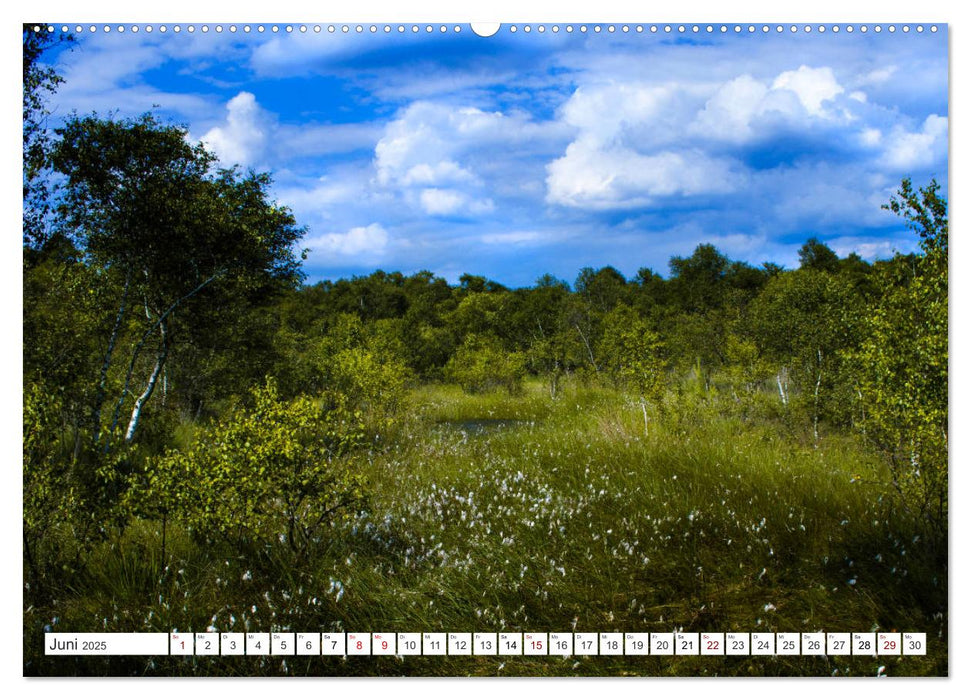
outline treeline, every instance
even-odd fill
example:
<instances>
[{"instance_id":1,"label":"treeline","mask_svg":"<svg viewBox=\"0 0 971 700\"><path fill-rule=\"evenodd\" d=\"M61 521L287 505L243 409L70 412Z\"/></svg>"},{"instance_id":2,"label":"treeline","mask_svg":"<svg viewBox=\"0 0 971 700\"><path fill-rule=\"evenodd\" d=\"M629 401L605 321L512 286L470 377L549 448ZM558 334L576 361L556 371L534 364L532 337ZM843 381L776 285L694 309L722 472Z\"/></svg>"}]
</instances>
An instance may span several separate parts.
<instances>
[{"instance_id":1,"label":"treeline","mask_svg":"<svg viewBox=\"0 0 971 700\"><path fill-rule=\"evenodd\" d=\"M843 259L815 238L800 248L800 269L789 272L770 262L758 268L726 257L711 245L699 245L690 256L672 258L667 279L644 267L630 281L613 267L582 269L573 284L545 274L531 287L509 289L497 282L466 273L454 287L428 271L409 276L379 271L367 276L324 282L287 291L273 310L280 325L277 347L287 350L276 373L295 390L323 380L312 376L316 346L346 333L348 324L359 326L358 334L394 351L410 373L417 379L457 381L472 392L502 386L515 391L527 374L544 378L554 399L563 376L608 380L644 393L656 378L693 375L709 391L716 375L729 390L746 393L769 381L780 388L783 403L823 375L828 387L834 381L840 352L859 343L862 311L877 300L885 284L905 284L915 268L916 254L870 265L854 253ZM476 368L473 357L489 357Z\"/></svg>"}]
</instances>

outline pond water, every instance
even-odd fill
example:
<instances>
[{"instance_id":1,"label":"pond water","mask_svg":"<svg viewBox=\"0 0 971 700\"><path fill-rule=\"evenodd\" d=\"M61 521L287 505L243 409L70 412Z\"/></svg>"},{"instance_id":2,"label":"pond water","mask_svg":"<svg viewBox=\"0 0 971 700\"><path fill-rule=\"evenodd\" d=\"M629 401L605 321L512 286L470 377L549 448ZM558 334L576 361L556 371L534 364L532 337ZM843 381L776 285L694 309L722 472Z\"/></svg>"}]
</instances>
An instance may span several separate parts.
<instances>
[{"instance_id":1,"label":"pond water","mask_svg":"<svg viewBox=\"0 0 971 700\"><path fill-rule=\"evenodd\" d=\"M439 422L439 425L449 429L464 432L470 435L475 435L503 430L516 427L535 424L535 421L531 421L516 419L476 418L475 419L457 420L444 420Z\"/></svg>"}]
</instances>

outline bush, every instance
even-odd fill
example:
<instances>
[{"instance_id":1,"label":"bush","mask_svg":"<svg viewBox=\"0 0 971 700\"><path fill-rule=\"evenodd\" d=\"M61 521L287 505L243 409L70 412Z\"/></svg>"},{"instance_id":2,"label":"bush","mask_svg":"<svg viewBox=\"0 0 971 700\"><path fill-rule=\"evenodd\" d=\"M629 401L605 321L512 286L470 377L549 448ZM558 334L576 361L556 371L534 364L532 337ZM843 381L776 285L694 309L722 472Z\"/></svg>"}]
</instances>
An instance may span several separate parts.
<instances>
[{"instance_id":1,"label":"bush","mask_svg":"<svg viewBox=\"0 0 971 700\"><path fill-rule=\"evenodd\" d=\"M660 338L632 307L622 304L616 307L605 317L603 336L598 345L598 353L604 370L617 386L633 392L648 400L658 401L664 390L664 362L661 358L662 344Z\"/></svg>"},{"instance_id":2,"label":"bush","mask_svg":"<svg viewBox=\"0 0 971 700\"><path fill-rule=\"evenodd\" d=\"M363 505L365 499L364 480L354 472L355 450L365 442L360 414L349 411L343 403L324 405L306 396L290 401L280 399L274 381L268 380L265 386L253 392L253 407L239 410L200 433L189 449L169 451L165 456L151 460L136 486L129 492L135 509L145 515L164 518L173 516L183 520L200 537L216 536L238 548L248 543L286 542L294 553L302 555L318 541L321 527Z\"/></svg>"},{"instance_id":3,"label":"bush","mask_svg":"<svg viewBox=\"0 0 971 700\"><path fill-rule=\"evenodd\" d=\"M341 314L317 347L317 363L325 392L336 392L345 399L348 406L360 410L370 416L390 418L400 410L411 374L403 359L404 350L392 327L381 322L366 326L353 314Z\"/></svg>"},{"instance_id":4,"label":"bush","mask_svg":"<svg viewBox=\"0 0 971 700\"><path fill-rule=\"evenodd\" d=\"M45 574L44 558L41 548L48 541L51 531L71 514L77 496L62 458L63 449L60 436L59 404L38 386L30 384L24 388L23 422L23 534L24 556L31 579L37 585L42 585Z\"/></svg>"},{"instance_id":5,"label":"bush","mask_svg":"<svg viewBox=\"0 0 971 700\"><path fill-rule=\"evenodd\" d=\"M446 378L458 384L468 393L477 393L499 388L504 388L512 395L522 392L526 371L526 359L524 354L519 352L509 352L503 349L497 340L491 337L469 334L446 365L445 372Z\"/></svg>"},{"instance_id":6,"label":"bush","mask_svg":"<svg viewBox=\"0 0 971 700\"><path fill-rule=\"evenodd\" d=\"M356 406L373 415L396 414L403 400L409 377L409 371L402 361L392 358L382 358L367 348L351 348L342 350L332 357L328 369L332 391L336 391L345 396L352 406Z\"/></svg>"},{"instance_id":7,"label":"bush","mask_svg":"<svg viewBox=\"0 0 971 700\"><path fill-rule=\"evenodd\" d=\"M132 463L131 450L123 449L107 454L84 443L76 431L64 425L62 400L42 386L28 381L24 388L23 426L23 553L30 582L42 589L51 583L49 574L59 565L62 573L80 568L89 549L115 526L125 525L126 513L119 500L127 485L127 471Z\"/></svg>"}]
</instances>

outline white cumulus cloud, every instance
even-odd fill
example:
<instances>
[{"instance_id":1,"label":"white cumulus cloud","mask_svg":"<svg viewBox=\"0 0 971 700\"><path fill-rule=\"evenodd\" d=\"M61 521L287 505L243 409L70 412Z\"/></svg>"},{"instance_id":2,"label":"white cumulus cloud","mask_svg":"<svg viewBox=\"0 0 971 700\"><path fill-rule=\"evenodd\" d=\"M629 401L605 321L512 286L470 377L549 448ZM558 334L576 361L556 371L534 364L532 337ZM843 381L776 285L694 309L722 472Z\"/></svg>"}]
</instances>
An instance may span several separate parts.
<instances>
[{"instance_id":1,"label":"white cumulus cloud","mask_svg":"<svg viewBox=\"0 0 971 700\"><path fill-rule=\"evenodd\" d=\"M484 110L474 107L418 101L407 106L386 127L374 150L374 165L377 183L400 194L405 202L429 216L470 216L492 211L495 206L490 194L493 189L509 184L496 179L496 151L549 140L545 127L532 121L526 115Z\"/></svg>"},{"instance_id":2,"label":"white cumulus cloud","mask_svg":"<svg viewBox=\"0 0 971 700\"><path fill-rule=\"evenodd\" d=\"M781 127L811 128L815 122L837 123L855 118L845 110L830 109L832 101L845 92L830 67L802 67L779 73L775 78L759 79L747 73L718 84L700 80L658 84L613 82L578 88L560 110L560 119L575 128L576 136L561 157L547 164L547 203L597 210L650 206L657 198L729 193L744 185L748 176L741 161L724 153L724 145L742 144L776 135ZM718 150L711 150L711 142L719 143Z\"/></svg>"},{"instance_id":3,"label":"white cumulus cloud","mask_svg":"<svg viewBox=\"0 0 971 700\"><path fill-rule=\"evenodd\" d=\"M426 188L420 192L420 203L425 212L434 216L442 216L476 214L481 214L494 210L494 205L491 199L475 199L458 190L437 188Z\"/></svg>"},{"instance_id":4,"label":"white cumulus cloud","mask_svg":"<svg viewBox=\"0 0 971 700\"><path fill-rule=\"evenodd\" d=\"M400 179L402 185L425 185L469 182L473 182L477 179L470 171L449 160L443 160L436 164L420 163L408 169Z\"/></svg>"},{"instance_id":5,"label":"white cumulus cloud","mask_svg":"<svg viewBox=\"0 0 971 700\"><path fill-rule=\"evenodd\" d=\"M920 130L913 133L899 127L885 139L887 146L883 159L886 165L899 171L907 171L915 168L928 166L947 155L948 118L933 114L926 118Z\"/></svg>"},{"instance_id":6,"label":"white cumulus cloud","mask_svg":"<svg viewBox=\"0 0 971 700\"><path fill-rule=\"evenodd\" d=\"M722 85L706 104L704 109L699 112L695 121L691 126L691 131L711 137L732 141L746 141L755 136L751 124L752 118L764 111L766 94L770 91L767 86L749 75L743 75Z\"/></svg>"},{"instance_id":7,"label":"white cumulus cloud","mask_svg":"<svg viewBox=\"0 0 971 700\"><path fill-rule=\"evenodd\" d=\"M745 176L733 159L705 153L686 138L684 125L695 115L709 89L692 83L678 86L614 83L578 88L560 110L560 118L575 129L576 136L563 155L547 164L547 202L576 208L594 210L626 209L651 205L657 198L731 192ZM738 85L743 93L753 86L743 82ZM747 119L747 108L743 106L741 119Z\"/></svg>"},{"instance_id":8,"label":"white cumulus cloud","mask_svg":"<svg viewBox=\"0 0 971 700\"><path fill-rule=\"evenodd\" d=\"M367 226L355 227L343 233L328 233L304 240L304 245L310 250L309 256L312 260L347 263L372 261L380 258L386 251L390 238L388 233L383 226L377 223L373 223Z\"/></svg>"},{"instance_id":9,"label":"white cumulus cloud","mask_svg":"<svg viewBox=\"0 0 971 700\"><path fill-rule=\"evenodd\" d=\"M826 104L845 92L829 67L811 68L804 65L797 70L782 72L769 84L746 74L725 83L711 96L688 129L691 134L732 143L743 143L762 137L772 136L775 126L782 124L799 127L809 127L813 121L825 122L836 118L837 113L826 109ZM859 91L847 96L858 103L866 102L866 96ZM848 120L855 118L844 109L838 115Z\"/></svg>"},{"instance_id":10,"label":"white cumulus cloud","mask_svg":"<svg viewBox=\"0 0 971 700\"><path fill-rule=\"evenodd\" d=\"M581 130L585 137L594 138L605 143L621 137L656 142L664 139L677 131L679 98L688 86L653 85L634 83L611 82L601 85L579 87L561 109L561 117L566 123ZM644 125L651 125L650 133L641 133Z\"/></svg>"},{"instance_id":11,"label":"white cumulus cloud","mask_svg":"<svg viewBox=\"0 0 971 700\"><path fill-rule=\"evenodd\" d=\"M813 68L804 65L795 71L787 71L780 74L774 81L772 86L773 90L789 90L795 93L801 103L809 113L817 116L824 115L823 103L831 100L838 95L844 92L843 88L836 80L831 67Z\"/></svg>"},{"instance_id":12,"label":"white cumulus cloud","mask_svg":"<svg viewBox=\"0 0 971 700\"><path fill-rule=\"evenodd\" d=\"M450 179L459 171L466 179L472 174L456 161L471 148L494 141L503 131L503 123L508 119L498 112L487 112L474 108L458 108L426 102L415 102L408 107L386 127L384 134L375 147L375 166L381 184L410 184L418 180L423 184L437 184L440 178Z\"/></svg>"},{"instance_id":13,"label":"white cumulus cloud","mask_svg":"<svg viewBox=\"0 0 971 700\"><path fill-rule=\"evenodd\" d=\"M227 115L225 124L211 129L202 137L203 143L215 152L221 162L227 165L253 165L262 156L271 126L271 119L258 104L253 93L242 91L226 103Z\"/></svg>"},{"instance_id":14,"label":"white cumulus cloud","mask_svg":"<svg viewBox=\"0 0 971 700\"><path fill-rule=\"evenodd\" d=\"M653 198L680 195L727 193L739 186L741 177L730 160L712 157L695 150L642 154L628 148L618 147L606 149L591 140L578 140L568 147L563 157L548 165L548 202L581 208L598 209L626 208L649 205Z\"/></svg>"}]
</instances>

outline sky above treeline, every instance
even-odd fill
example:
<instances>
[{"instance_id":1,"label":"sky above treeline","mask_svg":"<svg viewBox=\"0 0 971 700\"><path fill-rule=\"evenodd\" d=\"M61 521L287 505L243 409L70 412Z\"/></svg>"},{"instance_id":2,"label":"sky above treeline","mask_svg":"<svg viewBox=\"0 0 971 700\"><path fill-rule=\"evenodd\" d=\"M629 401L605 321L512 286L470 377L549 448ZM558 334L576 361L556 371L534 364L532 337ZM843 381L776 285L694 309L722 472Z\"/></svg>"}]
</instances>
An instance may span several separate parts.
<instances>
[{"instance_id":1,"label":"sky above treeline","mask_svg":"<svg viewBox=\"0 0 971 700\"><path fill-rule=\"evenodd\" d=\"M630 278L643 266L667 276L670 257L687 255L700 243L712 243L733 259L795 267L799 246L816 236L842 255L856 252L868 260L916 250L916 236L882 207L905 176L922 186L933 178L948 186L948 75L946 27L888 31L834 31L747 30L664 31L607 29L541 25L506 25L492 38L478 37L468 27L398 32L398 26L315 32L314 27L232 33L197 24L195 31L115 31L78 32L75 43L48 56L65 80L51 100L54 126L71 112L133 117L152 111L168 122L184 125L226 164L272 173L274 198L292 209L305 234L307 282L369 273L377 268L411 273L425 269L454 281L463 273L482 275L511 286L531 285L544 272L572 282L580 268L612 265Z\"/></svg>"}]
</instances>

